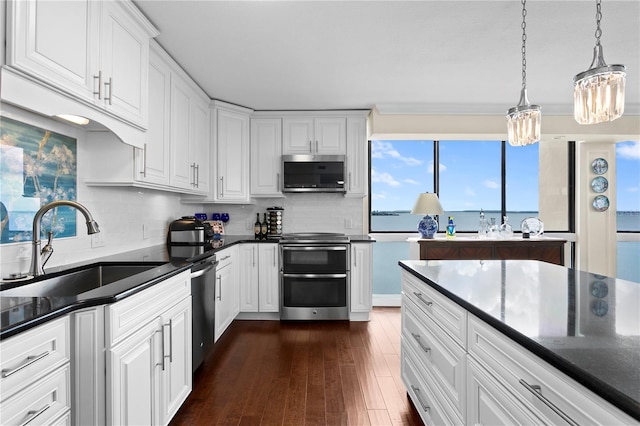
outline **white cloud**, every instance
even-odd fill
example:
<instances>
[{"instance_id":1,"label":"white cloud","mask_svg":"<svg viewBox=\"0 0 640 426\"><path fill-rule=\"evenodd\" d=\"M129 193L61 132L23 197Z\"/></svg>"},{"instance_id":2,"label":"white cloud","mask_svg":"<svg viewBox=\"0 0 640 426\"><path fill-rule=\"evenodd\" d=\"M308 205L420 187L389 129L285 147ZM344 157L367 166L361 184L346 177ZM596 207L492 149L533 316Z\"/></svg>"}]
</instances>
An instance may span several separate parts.
<instances>
[{"instance_id":1,"label":"white cloud","mask_svg":"<svg viewBox=\"0 0 640 426\"><path fill-rule=\"evenodd\" d=\"M427 173L429 174L433 174L434 172L434 162L432 161L430 161L427 166ZM447 170L447 167L441 163L439 163L439 170L441 174Z\"/></svg>"},{"instance_id":2,"label":"white cloud","mask_svg":"<svg viewBox=\"0 0 640 426\"><path fill-rule=\"evenodd\" d=\"M627 192L630 192L635 193L640 191L640 188L638 187L628 187L627 190Z\"/></svg>"},{"instance_id":3,"label":"white cloud","mask_svg":"<svg viewBox=\"0 0 640 426\"><path fill-rule=\"evenodd\" d=\"M372 199L378 200L387 198L385 194L377 193L373 193L372 195Z\"/></svg>"},{"instance_id":4,"label":"white cloud","mask_svg":"<svg viewBox=\"0 0 640 426\"><path fill-rule=\"evenodd\" d=\"M395 187L400 186L400 182L399 182L390 174L386 172L382 173L377 172L374 168L371 171L371 176L372 182L384 183L390 186Z\"/></svg>"},{"instance_id":5,"label":"white cloud","mask_svg":"<svg viewBox=\"0 0 640 426\"><path fill-rule=\"evenodd\" d=\"M403 162L409 166L416 166L422 164L422 161L413 157L404 157L394 148L392 143L384 141L372 141L371 148L371 157L380 159L387 158L393 158Z\"/></svg>"},{"instance_id":6,"label":"white cloud","mask_svg":"<svg viewBox=\"0 0 640 426\"><path fill-rule=\"evenodd\" d=\"M640 159L640 142L626 142L622 143L619 143L616 148L617 154L621 156L622 158L634 160L635 159Z\"/></svg>"},{"instance_id":7,"label":"white cloud","mask_svg":"<svg viewBox=\"0 0 640 426\"><path fill-rule=\"evenodd\" d=\"M486 179L482 184L486 187L491 189L495 189L499 188L499 186L497 182L493 180L489 179Z\"/></svg>"},{"instance_id":8,"label":"white cloud","mask_svg":"<svg viewBox=\"0 0 640 426\"><path fill-rule=\"evenodd\" d=\"M472 188L466 187L464 193L465 191L465 195L471 196L475 197L476 195L475 190L474 192Z\"/></svg>"},{"instance_id":9,"label":"white cloud","mask_svg":"<svg viewBox=\"0 0 640 426\"><path fill-rule=\"evenodd\" d=\"M403 181L403 182L411 184L415 184L416 185L421 183L412 179L406 179L404 180Z\"/></svg>"}]
</instances>

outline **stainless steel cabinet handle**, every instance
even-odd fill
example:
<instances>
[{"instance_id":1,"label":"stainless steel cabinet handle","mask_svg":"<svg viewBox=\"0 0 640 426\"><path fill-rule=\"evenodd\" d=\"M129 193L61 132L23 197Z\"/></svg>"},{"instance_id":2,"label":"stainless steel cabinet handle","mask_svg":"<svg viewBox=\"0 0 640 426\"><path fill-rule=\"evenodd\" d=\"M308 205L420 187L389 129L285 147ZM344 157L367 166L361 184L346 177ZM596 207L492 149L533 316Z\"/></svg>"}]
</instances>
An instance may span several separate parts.
<instances>
[{"instance_id":1,"label":"stainless steel cabinet handle","mask_svg":"<svg viewBox=\"0 0 640 426\"><path fill-rule=\"evenodd\" d=\"M30 416L22 423L21 422L21 426L25 426L32 422L34 420L48 409L50 408L50 404L49 404L38 410L31 410L26 413Z\"/></svg>"},{"instance_id":2,"label":"stainless steel cabinet handle","mask_svg":"<svg viewBox=\"0 0 640 426\"><path fill-rule=\"evenodd\" d=\"M422 297L422 293L417 292L413 292L414 295L419 299L426 305L428 306L432 306L433 302L427 300Z\"/></svg>"},{"instance_id":3,"label":"stainless steel cabinet handle","mask_svg":"<svg viewBox=\"0 0 640 426\"><path fill-rule=\"evenodd\" d=\"M195 187L198 188L199 188L199 164L196 164L195 167L196 174L195 177Z\"/></svg>"},{"instance_id":4,"label":"stainless steel cabinet handle","mask_svg":"<svg viewBox=\"0 0 640 426\"><path fill-rule=\"evenodd\" d=\"M104 83L105 87L105 96L107 91L106 87L107 88L108 86L108 91L109 95L107 98L106 95L104 99L106 102L107 100L109 105L112 105L112 93L113 87L112 82L112 78L110 77L108 81Z\"/></svg>"},{"instance_id":5,"label":"stainless steel cabinet handle","mask_svg":"<svg viewBox=\"0 0 640 426\"><path fill-rule=\"evenodd\" d=\"M309 152L312 153L313 153L312 142L313 141L309 140Z\"/></svg>"},{"instance_id":6,"label":"stainless steel cabinet handle","mask_svg":"<svg viewBox=\"0 0 640 426\"><path fill-rule=\"evenodd\" d=\"M281 191L281 190L280 173L277 173L277 180L276 187L276 191Z\"/></svg>"},{"instance_id":7,"label":"stainless steel cabinet handle","mask_svg":"<svg viewBox=\"0 0 640 426\"><path fill-rule=\"evenodd\" d=\"M350 192L352 188L351 187L351 172L349 172L348 175L348 188Z\"/></svg>"},{"instance_id":8,"label":"stainless steel cabinet handle","mask_svg":"<svg viewBox=\"0 0 640 426\"><path fill-rule=\"evenodd\" d=\"M231 257L231 255L227 255L221 259L219 260L221 261L225 260Z\"/></svg>"},{"instance_id":9,"label":"stainless steel cabinet handle","mask_svg":"<svg viewBox=\"0 0 640 426\"><path fill-rule=\"evenodd\" d=\"M319 279L317 278L324 279L338 279L345 278L348 276L345 274L299 274L285 273L282 275L286 278L302 278Z\"/></svg>"},{"instance_id":10,"label":"stainless steel cabinet handle","mask_svg":"<svg viewBox=\"0 0 640 426\"><path fill-rule=\"evenodd\" d=\"M220 182L220 197L223 197L224 195L224 177L222 176L219 178Z\"/></svg>"},{"instance_id":11,"label":"stainless steel cabinet handle","mask_svg":"<svg viewBox=\"0 0 640 426\"><path fill-rule=\"evenodd\" d=\"M256 248L254 245L252 248L252 261L254 269L256 265L255 256L255 252Z\"/></svg>"},{"instance_id":12,"label":"stainless steel cabinet handle","mask_svg":"<svg viewBox=\"0 0 640 426\"><path fill-rule=\"evenodd\" d=\"M219 276L218 279L219 290L217 294L217 299L221 301L221 276Z\"/></svg>"},{"instance_id":13,"label":"stainless steel cabinet handle","mask_svg":"<svg viewBox=\"0 0 640 426\"><path fill-rule=\"evenodd\" d=\"M170 319L168 324L164 324L163 327L163 334L164 332L164 327L169 327L169 356L168 354L169 362L171 363L173 362L172 357L173 348L172 341L172 319ZM168 356L166 355L162 355L166 358ZM163 351L164 353L164 349L163 347Z\"/></svg>"},{"instance_id":14,"label":"stainless steel cabinet handle","mask_svg":"<svg viewBox=\"0 0 640 426\"><path fill-rule=\"evenodd\" d=\"M164 324L162 327L162 330L159 331L161 335L162 356L162 370L165 371L165 357L166 359L165 352L165 341L164 328Z\"/></svg>"},{"instance_id":15,"label":"stainless steel cabinet handle","mask_svg":"<svg viewBox=\"0 0 640 426\"><path fill-rule=\"evenodd\" d=\"M357 267L357 261L356 250L354 246L353 249L353 264L354 268Z\"/></svg>"},{"instance_id":16,"label":"stainless steel cabinet handle","mask_svg":"<svg viewBox=\"0 0 640 426\"><path fill-rule=\"evenodd\" d=\"M100 70L97 76L93 76L94 82L94 88L95 86L95 81L97 78L98 82L98 91L93 91L94 96L95 95L98 95L98 99L101 100L102 98L102 73Z\"/></svg>"},{"instance_id":17,"label":"stainless steel cabinet handle","mask_svg":"<svg viewBox=\"0 0 640 426\"><path fill-rule=\"evenodd\" d=\"M36 362L49 355L50 354L49 350L38 355L32 356L27 357L24 363L13 369L2 369L2 377L5 378L10 376L35 363Z\"/></svg>"},{"instance_id":18,"label":"stainless steel cabinet handle","mask_svg":"<svg viewBox=\"0 0 640 426\"><path fill-rule=\"evenodd\" d=\"M274 246L273 253L273 266L276 266L277 264L277 250Z\"/></svg>"},{"instance_id":19,"label":"stainless steel cabinet handle","mask_svg":"<svg viewBox=\"0 0 640 426\"><path fill-rule=\"evenodd\" d=\"M421 396L421 390L413 385L411 385L411 387L415 394L421 406L425 412L429 412L430 411L430 407L423 402Z\"/></svg>"},{"instance_id":20,"label":"stainless steel cabinet handle","mask_svg":"<svg viewBox=\"0 0 640 426\"><path fill-rule=\"evenodd\" d=\"M142 171L140 172L143 177L146 177L147 157L147 144L145 143L143 147L143 160Z\"/></svg>"},{"instance_id":21,"label":"stainless steel cabinet handle","mask_svg":"<svg viewBox=\"0 0 640 426\"><path fill-rule=\"evenodd\" d=\"M537 398L549 408L553 411L567 423L573 426L578 426L578 423L576 422L570 417L544 396L542 395L541 391L541 387L538 385L529 385L524 379L520 379L519 382L521 384Z\"/></svg>"},{"instance_id":22,"label":"stainless steel cabinet handle","mask_svg":"<svg viewBox=\"0 0 640 426\"><path fill-rule=\"evenodd\" d=\"M414 338L425 353L429 353L430 351L430 347L424 346L422 342L421 341L421 337L419 334L411 333Z\"/></svg>"}]
</instances>

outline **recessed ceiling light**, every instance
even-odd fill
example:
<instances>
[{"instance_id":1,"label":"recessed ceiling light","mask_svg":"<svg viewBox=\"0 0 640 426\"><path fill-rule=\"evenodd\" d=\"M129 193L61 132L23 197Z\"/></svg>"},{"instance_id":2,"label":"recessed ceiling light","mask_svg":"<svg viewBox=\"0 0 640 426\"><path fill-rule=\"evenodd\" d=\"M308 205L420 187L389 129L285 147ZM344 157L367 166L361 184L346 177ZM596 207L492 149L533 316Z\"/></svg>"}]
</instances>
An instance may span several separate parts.
<instances>
[{"instance_id":1,"label":"recessed ceiling light","mask_svg":"<svg viewBox=\"0 0 640 426\"><path fill-rule=\"evenodd\" d=\"M76 124L81 125L86 125L89 123L89 119L80 116L65 114L60 114L55 116Z\"/></svg>"}]
</instances>

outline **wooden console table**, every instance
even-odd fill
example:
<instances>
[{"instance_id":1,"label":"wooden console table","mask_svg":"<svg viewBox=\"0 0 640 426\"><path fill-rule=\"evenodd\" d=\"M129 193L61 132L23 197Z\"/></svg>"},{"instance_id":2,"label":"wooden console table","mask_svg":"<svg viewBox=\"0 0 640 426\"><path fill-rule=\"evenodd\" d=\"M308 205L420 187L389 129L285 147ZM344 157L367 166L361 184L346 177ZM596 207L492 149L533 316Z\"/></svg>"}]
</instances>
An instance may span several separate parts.
<instances>
[{"instance_id":1,"label":"wooden console table","mask_svg":"<svg viewBox=\"0 0 640 426\"><path fill-rule=\"evenodd\" d=\"M418 239L421 260L471 260L478 259L485 260L520 259L539 260L564 266L564 246L567 240L551 238L541 238L527 239L515 238L504 240L457 237L450 240L445 238L425 239Z\"/></svg>"}]
</instances>

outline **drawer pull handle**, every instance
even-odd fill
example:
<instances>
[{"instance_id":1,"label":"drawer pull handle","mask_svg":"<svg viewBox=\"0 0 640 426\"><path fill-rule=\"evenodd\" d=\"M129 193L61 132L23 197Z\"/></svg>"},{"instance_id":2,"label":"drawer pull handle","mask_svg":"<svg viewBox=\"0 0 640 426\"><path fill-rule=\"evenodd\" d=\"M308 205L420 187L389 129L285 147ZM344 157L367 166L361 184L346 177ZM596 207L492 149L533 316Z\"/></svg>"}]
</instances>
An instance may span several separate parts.
<instances>
[{"instance_id":1,"label":"drawer pull handle","mask_svg":"<svg viewBox=\"0 0 640 426\"><path fill-rule=\"evenodd\" d=\"M430 351L430 347L424 346L421 341L421 337L419 334L411 333L412 335L424 352L429 353Z\"/></svg>"},{"instance_id":2,"label":"drawer pull handle","mask_svg":"<svg viewBox=\"0 0 640 426\"><path fill-rule=\"evenodd\" d=\"M433 302L431 301L429 301L423 298L422 293L417 292L413 292L414 295L419 299L427 306L432 306Z\"/></svg>"},{"instance_id":3,"label":"drawer pull handle","mask_svg":"<svg viewBox=\"0 0 640 426\"><path fill-rule=\"evenodd\" d=\"M519 382L521 384L537 398L560 417L568 424L574 426L578 426L578 424L544 396L542 395L541 391L541 387L538 385L529 385L524 379L520 379Z\"/></svg>"},{"instance_id":4,"label":"drawer pull handle","mask_svg":"<svg viewBox=\"0 0 640 426\"><path fill-rule=\"evenodd\" d=\"M38 410L31 410L27 413L29 417L22 423L21 422L21 426L25 426L32 422L34 420L48 409L50 408L50 404L49 404Z\"/></svg>"},{"instance_id":5,"label":"drawer pull handle","mask_svg":"<svg viewBox=\"0 0 640 426\"><path fill-rule=\"evenodd\" d=\"M411 385L411 387L415 394L422 408L425 412L429 412L431 408L422 401L420 389L416 387L413 385Z\"/></svg>"},{"instance_id":6,"label":"drawer pull handle","mask_svg":"<svg viewBox=\"0 0 640 426\"><path fill-rule=\"evenodd\" d=\"M5 378L10 376L31 365L45 357L49 355L49 350L38 355L32 356L28 356L23 364L13 369L2 369L2 377Z\"/></svg>"}]
</instances>

